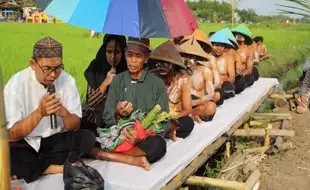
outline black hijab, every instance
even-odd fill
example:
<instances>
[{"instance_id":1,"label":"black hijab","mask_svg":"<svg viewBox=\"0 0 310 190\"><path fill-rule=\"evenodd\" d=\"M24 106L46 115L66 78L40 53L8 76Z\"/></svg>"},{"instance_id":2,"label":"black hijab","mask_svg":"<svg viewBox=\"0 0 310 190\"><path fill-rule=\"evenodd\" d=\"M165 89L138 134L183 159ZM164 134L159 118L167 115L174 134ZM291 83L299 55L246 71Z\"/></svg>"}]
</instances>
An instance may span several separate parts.
<instances>
[{"instance_id":1,"label":"black hijab","mask_svg":"<svg viewBox=\"0 0 310 190\"><path fill-rule=\"evenodd\" d=\"M111 70L112 66L108 63L108 61L106 57L106 48L109 42L113 40L115 40L117 45L118 44L119 44L122 52L122 57L120 62L116 68L116 72L117 74L122 72L128 69L127 66L125 57L126 39L124 36L106 34L103 39L103 43L98 51L95 59L91 62L89 66L84 73L84 75L87 81L89 86L93 89L95 89L99 88L102 83L105 79L107 75L107 73Z\"/></svg>"}]
</instances>

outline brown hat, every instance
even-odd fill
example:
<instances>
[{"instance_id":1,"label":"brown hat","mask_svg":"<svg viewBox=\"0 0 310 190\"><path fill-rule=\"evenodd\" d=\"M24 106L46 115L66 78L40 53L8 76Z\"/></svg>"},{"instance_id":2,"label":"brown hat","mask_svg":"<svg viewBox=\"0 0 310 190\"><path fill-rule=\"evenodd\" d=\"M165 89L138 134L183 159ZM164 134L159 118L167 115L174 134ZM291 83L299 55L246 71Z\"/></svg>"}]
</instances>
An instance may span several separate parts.
<instances>
[{"instance_id":1,"label":"brown hat","mask_svg":"<svg viewBox=\"0 0 310 190\"><path fill-rule=\"evenodd\" d=\"M151 51L150 44L150 40L147 38L140 38L128 37L127 44L127 45L132 44L137 44L142 46L146 48L150 51Z\"/></svg>"},{"instance_id":2,"label":"brown hat","mask_svg":"<svg viewBox=\"0 0 310 190\"><path fill-rule=\"evenodd\" d=\"M209 56L208 55L202 48L197 41L193 38L189 40L182 44L178 47L179 52L185 54L197 56L206 59L208 59Z\"/></svg>"},{"instance_id":3,"label":"brown hat","mask_svg":"<svg viewBox=\"0 0 310 190\"><path fill-rule=\"evenodd\" d=\"M210 48L207 48L211 50L209 51L212 52L213 47L210 41L208 36L200 29L196 29L192 34L193 35L188 35L184 36L184 37L181 41L181 43L183 43L193 38L195 38L197 41L206 45Z\"/></svg>"},{"instance_id":4,"label":"brown hat","mask_svg":"<svg viewBox=\"0 0 310 190\"><path fill-rule=\"evenodd\" d=\"M41 57L45 58L58 57L62 57L62 45L54 39L50 37L46 37L35 43L33 50L33 57Z\"/></svg>"},{"instance_id":5,"label":"brown hat","mask_svg":"<svg viewBox=\"0 0 310 190\"><path fill-rule=\"evenodd\" d=\"M151 54L149 58L152 59L164 61L177 65L185 69L186 68L185 64L184 64L181 56L174 44L170 41L169 40L167 41L156 48Z\"/></svg>"}]
</instances>

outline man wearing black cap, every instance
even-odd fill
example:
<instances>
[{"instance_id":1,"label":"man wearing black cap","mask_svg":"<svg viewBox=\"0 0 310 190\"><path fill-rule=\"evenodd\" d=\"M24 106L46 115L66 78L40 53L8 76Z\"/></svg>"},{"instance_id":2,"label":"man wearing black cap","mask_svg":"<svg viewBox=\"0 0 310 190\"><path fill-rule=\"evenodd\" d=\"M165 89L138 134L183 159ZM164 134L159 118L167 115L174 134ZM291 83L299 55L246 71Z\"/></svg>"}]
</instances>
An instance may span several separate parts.
<instances>
[{"instance_id":1,"label":"man wearing black cap","mask_svg":"<svg viewBox=\"0 0 310 190\"><path fill-rule=\"evenodd\" d=\"M150 43L149 39L140 39L129 37L127 43L126 58L128 70L118 75L114 78L109 90L108 97L105 106L103 117L106 126L110 127L117 124L117 122L120 118L129 116L132 111L140 110L144 113L149 113L157 104L161 106L161 110L169 112L168 96L164 82L158 77L151 73L145 65L148 59L150 51ZM135 130L130 131L124 130L122 132L126 140L135 146L127 152L121 154L117 153L106 152L96 147L92 152L92 156L98 159L100 159L129 164L145 168L146 170L150 170L150 163L154 163L163 157L166 153L166 143L163 137L166 136L170 129L170 122L166 122L162 124L164 131L162 134L154 136L148 136L145 140L141 141Z\"/></svg>"},{"instance_id":2,"label":"man wearing black cap","mask_svg":"<svg viewBox=\"0 0 310 190\"><path fill-rule=\"evenodd\" d=\"M70 75L63 71L62 54L62 45L49 36L38 41L35 45L33 51L33 56L29 63L29 67L15 74L7 83L4 90L5 107L8 131L9 135L11 160L11 174L14 178L23 179L28 183L34 181L43 174L50 174L63 173L63 165L71 151L75 151L79 155L90 152L95 143L95 136L89 131L78 130L80 125L81 111L80 97L74 79ZM57 92L52 94L48 93L46 87L53 83ZM57 127L51 127L50 115L56 114L56 119Z\"/></svg>"}]
</instances>

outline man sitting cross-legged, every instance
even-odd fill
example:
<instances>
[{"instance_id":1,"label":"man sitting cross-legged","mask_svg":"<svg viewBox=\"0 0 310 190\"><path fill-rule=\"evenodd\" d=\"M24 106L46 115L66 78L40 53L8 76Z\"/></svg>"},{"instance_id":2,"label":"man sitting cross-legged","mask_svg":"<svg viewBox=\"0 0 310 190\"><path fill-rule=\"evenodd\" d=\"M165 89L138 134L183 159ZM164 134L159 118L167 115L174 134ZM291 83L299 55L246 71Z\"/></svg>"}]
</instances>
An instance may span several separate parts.
<instances>
[{"instance_id":1,"label":"man sitting cross-legged","mask_svg":"<svg viewBox=\"0 0 310 190\"><path fill-rule=\"evenodd\" d=\"M50 37L46 37L35 44L33 51L33 59L30 60L30 67L15 74L8 82L5 87L4 92L5 107L10 146L11 172L13 179L23 179L28 183L34 181L42 175L63 173L64 168L63 166L70 152L74 151L79 155L90 153L95 143L95 137L92 132L84 130L79 130L80 125L81 111L80 97L74 80L70 75L63 71L62 54L62 45ZM47 85L54 84L57 93L47 93ZM56 114L56 124L51 126L50 115Z\"/></svg>"},{"instance_id":2,"label":"man sitting cross-legged","mask_svg":"<svg viewBox=\"0 0 310 190\"><path fill-rule=\"evenodd\" d=\"M150 56L148 64L151 68L155 68L154 73L162 79L166 85L169 101L169 106L170 110L174 110L179 113L177 120L171 120L172 128L176 128L176 137L185 138L190 134L193 129L194 125L194 120L190 117L192 110L192 106L189 83L188 79L188 75L181 72L180 69L187 69L183 62L180 54L171 41L167 41L155 49ZM172 140L177 140L173 135Z\"/></svg>"},{"instance_id":3,"label":"man sitting cross-legged","mask_svg":"<svg viewBox=\"0 0 310 190\"><path fill-rule=\"evenodd\" d=\"M179 46L179 50L181 54L185 61L185 64L187 68L188 74L190 74L190 89L192 97L193 115L198 122L205 121L211 121L215 115L216 109L216 104L213 102L217 102L220 98L220 95L215 92L213 84L213 77L212 72L207 66L200 64L205 62L208 56L203 50L198 43L193 37L192 39L187 41Z\"/></svg>"},{"instance_id":4,"label":"man sitting cross-legged","mask_svg":"<svg viewBox=\"0 0 310 190\"><path fill-rule=\"evenodd\" d=\"M168 98L164 82L158 77L151 73L145 65L148 60L149 54L150 41L144 38L140 39L129 37L127 43L126 58L128 70L118 75L114 78L109 90L107 99L103 115L104 125L110 127L117 125L119 120L128 117L133 111L140 110L144 113L149 113L158 103L163 111L169 111ZM128 151L120 153L108 152L98 147L95 147L92 152L92 157L99 159L129 164L142 167L149 171L150 167L150 163L154 163L163 157L166 153L166 143L163 137L167 135L170 129L170 122L167 121L162 124L164 130L160 135L148 136L145 140L141 140L138 135L136 130L132 129L128 131L124 129L121 135L123 135L128 143L135 146Z\"/></svg>"}]
</instances>

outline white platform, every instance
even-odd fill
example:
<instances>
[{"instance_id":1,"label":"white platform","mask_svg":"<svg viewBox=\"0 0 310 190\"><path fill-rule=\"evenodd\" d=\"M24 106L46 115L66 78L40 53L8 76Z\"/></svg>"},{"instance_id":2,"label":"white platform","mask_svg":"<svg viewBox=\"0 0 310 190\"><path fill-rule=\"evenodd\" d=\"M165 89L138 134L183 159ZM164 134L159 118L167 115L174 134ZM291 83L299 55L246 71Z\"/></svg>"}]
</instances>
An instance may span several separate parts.
<instances>
[{"instance_id":1,"label":"white platform","mask_svg":"<svg viewBox=\"0 0 310 190\"><path fill-rule=\"evenodd\" d=\"M254 85L235 97L224 102L224 105L218 108L217 112L212 122L196 125L190 136L185 139L178 139L177 142L168 141L168 151L164 158L152 165L151 171L146 171L141 168L118 163L94 160L88 162L89 165L97 169L102 175L105 181L105 189L108 190L112 189L117 190L156 190L161 188L183 169L205 149L205 148L230 129L230 127L251 109L259 98L263 96L274 86L278 84L277 79L261 78ZM62 175L52 175L48 176L45 176L34 182L29 184L23 184L22 187L31 190L56 190L54 189L60 190L64 188Z\"/></svg>"}]
</instances>

